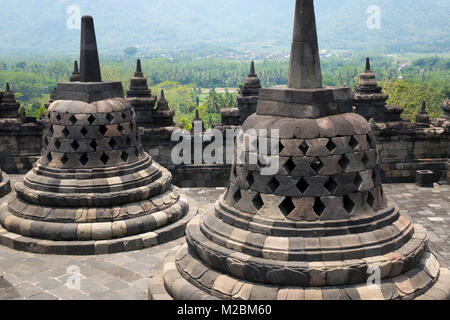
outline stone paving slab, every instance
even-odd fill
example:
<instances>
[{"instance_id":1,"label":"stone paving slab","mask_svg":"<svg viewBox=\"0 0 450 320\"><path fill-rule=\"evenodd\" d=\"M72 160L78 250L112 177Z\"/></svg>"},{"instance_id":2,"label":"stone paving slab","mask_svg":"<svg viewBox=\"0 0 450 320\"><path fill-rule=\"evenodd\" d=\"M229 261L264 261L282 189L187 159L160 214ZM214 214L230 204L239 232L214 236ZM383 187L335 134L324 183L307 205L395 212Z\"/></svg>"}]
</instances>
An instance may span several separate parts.
<instances>
[{"instance_id":1,"label":"stone paving slab","mask_svg":"<svg viewBox=\"0 0 450 320\"><path fill-rule=\"evenodd\" d=\"M6 299L55 300L118 300L133 299L142 300L147 299L149 285L153 294L164 297L166 293L163 287L162 277L163 261L172 249L182 243L183 238L175 241L144 250L97 256L70 256L40 255L17 251L4 247L0 247L0 300ZM431 249L435 252L440 264L450 266L450 240L448 236L448 229L450 225L450 186L441 186L437 185L432 189L418 187L413 184L394 184L385 186L385 193L391 199L396 201L403 213L411 217L415 223L420 223L428 230L431 240ZM224 192L225 188L187 188L183 190L188 196L196 201L201 213ZM72 289L67 286L67 282L70 276L68 268L74 266L79 268L81 274L80 289ZM21 175L11 175L12 183L20 181Z\"/></svg>"}]
</instances>

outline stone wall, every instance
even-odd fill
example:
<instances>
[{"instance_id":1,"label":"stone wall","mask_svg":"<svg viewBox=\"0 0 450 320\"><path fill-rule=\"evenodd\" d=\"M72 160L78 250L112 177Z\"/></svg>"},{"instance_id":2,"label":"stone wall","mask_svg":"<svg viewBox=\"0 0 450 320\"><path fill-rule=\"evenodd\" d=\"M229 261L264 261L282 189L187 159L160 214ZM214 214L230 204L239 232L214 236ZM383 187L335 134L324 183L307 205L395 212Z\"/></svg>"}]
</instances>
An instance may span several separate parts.
<instances>
[{"instance_id":1,"label":"stone wall","mask_svg":"<svg viewBox=\"0 0 450 320\"><path fill-rule=\"evenodd\" d=\"M34 163L39 157L41 152L42 134L42 125L38 122L28 122L23 123L16 121L8 122L3 119L0 122L0 168L8 173L25 173L31 169Z\"/></svg>"},{"instance_id":2,"label":"stone wall","mask_svg":"<svg viewBox=\"0 0 450 320\"><path fill-rule=\"evenodd\" d=\"M444 128L434 127L418 129L414 124L408 123L397 123L397 127L392 123L377 123L375 128L373 129L376 136L382 162L383 174L383 179L385 183L415 182L416 170L432 170L434 173L434 180L437 182L447 175L448 152L450 137Z\"/></svg>"},{"instance_id":3,"label":"stone wall","mask_svg":"<svg viewBox=\"0 0 450 320\"><path fill-rule=\"evenodd\" d=\"M145 151L151 155L153 159L171 171L173 178L173 182L176 186L183 187L224 187L228 185L229 177L231 170L231 165L223 164L216 164L212 165L202 164L190 164L174 165L171 158L172 150L178 142L171 141L172 134L179 127L164 127L162 128L141 128L140 131L142 141ZM194 138L191 133L191 159L194 159L195 150L194 147ZM210 142L203 142L203 149L210 144ZM225 136L224 134L224 145L226 145ZM224 161L226 152L224 150Z\"/></svg>"}]
</instances>

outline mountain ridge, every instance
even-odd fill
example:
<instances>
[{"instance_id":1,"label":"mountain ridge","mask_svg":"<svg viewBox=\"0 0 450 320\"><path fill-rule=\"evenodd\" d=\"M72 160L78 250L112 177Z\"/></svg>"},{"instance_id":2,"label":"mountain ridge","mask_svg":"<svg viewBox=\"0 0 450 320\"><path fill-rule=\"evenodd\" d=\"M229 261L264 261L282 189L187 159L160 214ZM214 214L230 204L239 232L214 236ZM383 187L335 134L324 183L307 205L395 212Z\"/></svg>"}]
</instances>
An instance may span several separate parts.
<instances>
[{"instance_id":1,"label":"mountain ridge","mask_svg":"<svg viewBox=\"0 0 450 320\"><path fill-rule=\"evenodd\" d=\"M4 54L39 53L72 54L78 51L79 30L68 30L66 25L70 15L66 10L72 5L78 6L83 14L92 15L95 20L99 45L103 54L119 54L128 46L139 46L143 51L183 49L199 46L208 46L233 49L247 49L288 50L292 34L294 0L225 0L219 2L215 0L135 0L131 3L117 0L16 0L3 2L0 17L0 48ZM431 3L415 0L394 1L390 0L315 0L320 46L324 49L355 50L380 50L387 53L403 51L446 52L450 51L450 31L448 15L450 11L450 0L435 0ZM366 24L368 17L367 8L375 3L381 10L381 30L369 30Z\"/></svg>"}]
</instances>

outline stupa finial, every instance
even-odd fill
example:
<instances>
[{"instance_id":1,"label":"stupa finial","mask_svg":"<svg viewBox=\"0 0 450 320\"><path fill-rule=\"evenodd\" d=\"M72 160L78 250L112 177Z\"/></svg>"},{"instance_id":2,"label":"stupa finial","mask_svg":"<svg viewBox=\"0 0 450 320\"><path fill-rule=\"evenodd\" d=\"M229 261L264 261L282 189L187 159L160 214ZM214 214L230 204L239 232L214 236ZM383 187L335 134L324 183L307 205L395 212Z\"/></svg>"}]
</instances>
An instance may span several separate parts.
<instances>
[{"instance_id":1,"label":"stupa finial","mask_svg":"<svg viewBox=\"0 0 450 320\"><path fill-rule=\"evenodd\" d=\"M313 0L296 0L295 16L292 47L291 52L288 87L295 89L308 89L323 88L319 51Z\"/></svg>"},{"instance_id":2,"label":"stupa finial","mask_svg":"<svg viewBox=\"0 0 450 320\"><path fill-rule=\"evenodd\" d=\"M141 64L141 60L139 59L137 59L137 64L136 71L137 73L141 73L142 71Z\"/></svg>"},{"instance_id":3,"label":"stupa finial","mask_svg":"<svg viewBox=\"0 0 450 320\"><path fill-rule=\"evenodd\" d=\"M142 70L141 64L141 60L139 59L137 59L136 68L135 77L143 78L144 76Z\"/></svg>"},{"instance_id":4,"label":"stupa finial","mask_svg":"<svg viewBox=\"0 0 450 320\"><path fill-rule=\"evenodd\" d=\"M10 85L7 81L6 86L6 92L11 92Z\"/></svg>"},{"instance_id":5,"label":"stupa finial","mask_svg":"<svg viewBox=\"0 0 450 320\"><path fill-rule=\"evenodd\" d=\"M249 76L256 76L255 67L254 61L251 61L251 65L250 72Z\"/></svg>"},{"instance_id":6,"label":"stupa finial","mask_svg":"<svg viewBox=\"0 0 450 320\"><path fill-rule=\"evenodd\" d=\"M95 31L93 18L90 16L83 16L81 23L81 35L80 58L80 82L102 82L101 74L98 51L97 47Z\"/></svg>"},{"instance_id":7,"label":"stupa finial","mask_svg":"<svg viewBox=\"0 0 450 320\"><path fill-rule=\"evenodd\" d=\"M365 70L367 71L371 71L370 59L368 56L366 59L366 66Z\"/></svg>"}]
</instances>

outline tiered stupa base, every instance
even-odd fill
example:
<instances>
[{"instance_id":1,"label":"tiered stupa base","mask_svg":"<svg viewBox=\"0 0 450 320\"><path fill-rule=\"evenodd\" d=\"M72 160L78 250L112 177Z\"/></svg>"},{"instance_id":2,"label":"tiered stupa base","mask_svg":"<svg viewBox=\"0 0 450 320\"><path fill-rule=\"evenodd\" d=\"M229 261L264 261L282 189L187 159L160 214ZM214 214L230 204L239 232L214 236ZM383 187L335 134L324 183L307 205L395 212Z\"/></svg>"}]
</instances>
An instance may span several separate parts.
<instances>
[{"instance_id":1,"label":"tiered stupa base","mask_svg":"<svg viewBox=\"0 0 450 320\"><path fill-rule=\"evenodd\" d=\"M108 168L81 171L58 169L51 169L38 163L32 171L25 176L23 183L16 184L15 193L0 206L0 221L3 227L0 231L0 244L19 250L38 253L82 255L103 254L142 249L170 241L184 236L185 226L197 212L196 206L188 205L187 199L171 182L171 174L148 157L134 164ZM83 174L90 179L83 180Z\"/></svg>"},{"instance_id":2,"label":"tiered stupa base","mask_svg":"<svg viewBox=\"0 0 450 320\"><path fill-rule=\"evenodd\" d=\"M245 300L375 300L444 299L450 298L450 273L448 269L440 267L434 255L428 248L428 240L426 231L421 225L413 225L408 219L398 214L398 209L390 207L378 216L378 221L368 222L374 224L393 219L394 224L371 232L315 238L276 237L240 229L239 225L245 224L244 220L235 220L233 226L217 218L225 214L232 215L241 213L227 206L221 198L215 207L204 215L195 217L187 228L187 242L173 252L164 268L164 281L165 287L170 296L177 300L220 299ZM381 282L379 286L370 287L370 277L377 266L380 272ZM264 229L262 221L254 221L249 223Z\"/></svg>"}]
</instances>

